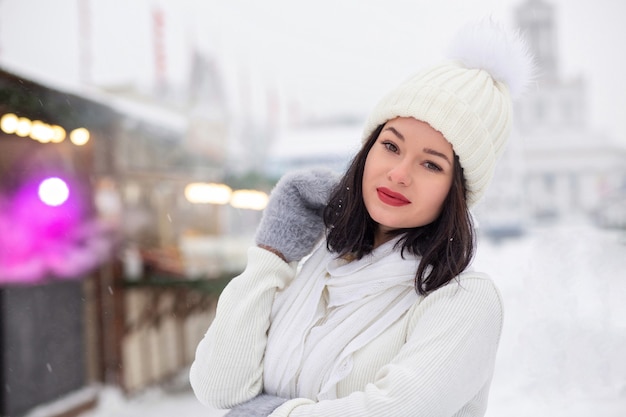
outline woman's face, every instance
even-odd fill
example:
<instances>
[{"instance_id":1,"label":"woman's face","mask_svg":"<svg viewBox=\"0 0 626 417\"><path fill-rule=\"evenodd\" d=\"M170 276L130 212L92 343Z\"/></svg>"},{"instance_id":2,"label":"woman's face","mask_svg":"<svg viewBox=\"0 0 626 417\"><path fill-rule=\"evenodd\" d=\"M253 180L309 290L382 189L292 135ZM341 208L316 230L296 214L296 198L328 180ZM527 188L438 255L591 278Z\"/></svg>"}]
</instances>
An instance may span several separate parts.
<instances>
[{"instance_id":1,"label":"woman's face","mask_svg":"<svg viewBox=\"0 0 626 417\"><path fill-rule=\"evenodd\" d=\"M399 117L386 123L366 158L363 177L363 195L365 207L372 218L379 226L377 232L375 244L384 243L384 232L401 228L412 228L429 224L434 221L442 210L443 204L451 187L453 177L454 157L452 146L439 132L426 123L409 117Z\"/></svg>"}]
</instances>

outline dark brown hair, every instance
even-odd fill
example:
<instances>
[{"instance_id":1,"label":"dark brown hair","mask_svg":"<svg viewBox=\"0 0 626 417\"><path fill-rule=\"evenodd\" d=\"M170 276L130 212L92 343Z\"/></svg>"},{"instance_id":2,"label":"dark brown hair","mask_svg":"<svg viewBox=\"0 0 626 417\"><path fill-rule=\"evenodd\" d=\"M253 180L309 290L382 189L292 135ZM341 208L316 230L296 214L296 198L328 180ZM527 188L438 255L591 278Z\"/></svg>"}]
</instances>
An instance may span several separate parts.
<instances>
[{"instance_id":1,"label":"dark brown hair","mask_svg":"<svg viewBox=\"0 0 626 417\"><path fill-rule=\"evenodd\" d=\"M462 168L455 154L453 181L439 217L428 225L412 228L395 230L391 233L395 236L402 235L396 245L401 248L401 253L407 252L422 257L415 277L415 289L420 294L425 295L443 286L456 277L469 265L474 254L475 237L473 224L466 201L466 187ZM324 211L324 219L327 229L327 246L329 250L343 256L350 255L359 259L372 252L377 225L369 215L363 202L362 189L362 181L366 158L383 128L382 124L373 132L353 159L347 171L331 194L329 202Z\"/></svg>"}]
</instances>

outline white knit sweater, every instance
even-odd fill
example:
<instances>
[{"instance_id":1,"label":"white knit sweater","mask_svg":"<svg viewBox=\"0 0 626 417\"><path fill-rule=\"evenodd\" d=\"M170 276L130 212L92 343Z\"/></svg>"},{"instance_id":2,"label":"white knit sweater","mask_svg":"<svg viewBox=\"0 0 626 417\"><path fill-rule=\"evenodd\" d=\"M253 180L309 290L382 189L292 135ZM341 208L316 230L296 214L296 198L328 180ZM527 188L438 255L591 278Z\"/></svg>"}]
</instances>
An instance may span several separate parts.
<instances>
[{"instance_id":1,"label":"white knit sweater","mask_svg":"<svg viewBox=\"0 0 626 417\"><path fill-rule=\"evenodd\" d=\"M340 417L363 416L476 417L485 415L489 387L502 326L502 305L499 293L490 278L481 273L465 272L456 280L417 301L403 317L354 355L352 372L337 385L337 399L317 402L308 398L291 399L274 411L272 417L302 417L309 416ZM230 408L251 399L263 391L263 361L275 292L290 284L296 273L297 263L287 264L266 249L250 248L247 270L230 282L219 298L215 319L198 347L190 372L191 385L200 403L219 408Z\"/></svg>"}]
</instances>

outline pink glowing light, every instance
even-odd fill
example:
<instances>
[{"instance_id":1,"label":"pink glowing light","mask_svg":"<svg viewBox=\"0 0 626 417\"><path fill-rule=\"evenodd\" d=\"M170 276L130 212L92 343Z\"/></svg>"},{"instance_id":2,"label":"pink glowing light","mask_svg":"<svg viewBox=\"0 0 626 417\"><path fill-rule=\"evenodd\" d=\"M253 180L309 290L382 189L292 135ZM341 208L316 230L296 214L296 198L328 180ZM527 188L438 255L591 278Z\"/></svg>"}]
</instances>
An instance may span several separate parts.
<instances>
[{"instance_id":1,"label":"pink glowing light","mask_svg":"<svg viewBox=\"0 0 626 417\"><path fill-rule=\"evenodd\" d=\"M61 180L57 176L25 182L16 193L10 196L0 195L0 284L13 283L33 284L51 279L79 279L91 270L107 260L111 253L115 237L115 230L88 214L84 205L85 196L81 195L79 183Z\"/></svg>"},{"instance_id":2,"label":"pink glowing light","mask_svg":"<svg viewBox=\"0 0 626 417\"><path fill-rule=\"evenodd\" d=\"M38 196L42 202L50 206L59 206L68 200L69 194L69 188L65 181L57 177L44 179L40 184L38 190Z\"/></svg>"}]
</instances>

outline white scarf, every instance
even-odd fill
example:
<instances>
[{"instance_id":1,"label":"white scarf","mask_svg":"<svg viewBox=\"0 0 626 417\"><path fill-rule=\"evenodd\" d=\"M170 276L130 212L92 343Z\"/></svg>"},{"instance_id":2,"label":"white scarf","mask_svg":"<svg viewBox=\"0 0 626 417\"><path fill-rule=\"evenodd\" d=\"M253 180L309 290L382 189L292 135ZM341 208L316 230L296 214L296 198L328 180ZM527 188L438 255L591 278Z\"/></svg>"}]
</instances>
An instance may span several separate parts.
<instances>
[{"instance_id":1,"label":"white scarf","mask_svg":"<svg viewBox=\"0 0 626 417\"><path fill-rule=\"evenodd\" d=\"M414 289L414 278L419 262L414 256L407 254L404 260L394 246L398 239L393 239L359 260L348 262L327 251L325 240L318 246L294 280L283 292L277 293L272 312L264 363L264 383L266 391L287 398L304 397L319 400L336 398L336 385L352 371L352 354L377 337L402 316L419 298Z\"/></svg>"}]
</instances>

